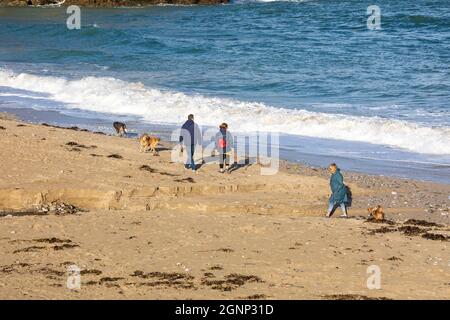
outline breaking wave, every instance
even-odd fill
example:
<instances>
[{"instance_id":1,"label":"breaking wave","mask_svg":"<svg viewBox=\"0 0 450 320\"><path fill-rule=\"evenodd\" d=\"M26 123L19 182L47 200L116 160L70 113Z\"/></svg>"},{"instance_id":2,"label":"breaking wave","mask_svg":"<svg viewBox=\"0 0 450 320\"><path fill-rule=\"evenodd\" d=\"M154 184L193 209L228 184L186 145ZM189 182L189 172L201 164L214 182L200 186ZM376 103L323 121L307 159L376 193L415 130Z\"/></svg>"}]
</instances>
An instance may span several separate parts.
<instances>
[{"instance_id":1,"label":"breaking wave","mask_svg":"<svg viewBox=\"0 0 450 320\"><path fill-rule=\"evenodd\" d=\"M70 80L58 77L42 76L25 73L17 73L4 69L0 69L0 86L45 93L50 99L64 103L66 107L103 113L139 116L147 122L173 124L182 122L188 113L194 113L199 123L214 126L223 121L228 122L232 131L241 132L265 131L313 137L363 142L386 145L419 153L434 154L450 154L450 127L433 127L405 121L375 117L366 117L332 114L295 109L280 108L256 102L249 102L199 95L189 95L179 92L165 91L146 87L141 83L132 83L110 77L86 77L76 80Z\"/></svg>"}]
</instances>

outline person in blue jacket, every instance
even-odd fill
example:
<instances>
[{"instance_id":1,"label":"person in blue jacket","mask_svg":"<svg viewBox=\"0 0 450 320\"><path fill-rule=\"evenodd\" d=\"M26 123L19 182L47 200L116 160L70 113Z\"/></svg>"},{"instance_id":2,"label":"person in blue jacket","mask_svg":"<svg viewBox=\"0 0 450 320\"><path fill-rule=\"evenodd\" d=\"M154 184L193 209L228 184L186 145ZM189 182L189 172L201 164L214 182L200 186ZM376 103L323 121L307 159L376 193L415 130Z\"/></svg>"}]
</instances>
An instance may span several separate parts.
<instances>
[{"instance_id":1,"label":"person in blue jacket","mask_svg":"<svg viewBox=\"0 0 450 320\"><path fill-rule=\"evenodd\" d=\"M334 162L329 166L329 170L331 174L330 183L331 190L332 192L331 196L329 200L329 206L327 214L328 218L332 216L334 212L339 205L341 207L342 213L341 217L348 218L347 209L347 204L349 201L347 194L347 189L344 183L342 174L341 174L340 170Z\"/></svg>"},{"instance_id":2,"label":"person in blue jacket","mask_svg":"<svg viewBox=\"0 0 450 320\"><path fill-rule=\"evenodd\" d=\"M201 131L198 125L194 121L194 115L189 113L188 119L182 126L180 135L179 140L180 144L184 145L188 156L187 158L187 162L184 166L188 169L191 168L196 173L196 165L194 159L194 155L196 146L202 144L202 140Z\"/></svg>"}]
</instances>

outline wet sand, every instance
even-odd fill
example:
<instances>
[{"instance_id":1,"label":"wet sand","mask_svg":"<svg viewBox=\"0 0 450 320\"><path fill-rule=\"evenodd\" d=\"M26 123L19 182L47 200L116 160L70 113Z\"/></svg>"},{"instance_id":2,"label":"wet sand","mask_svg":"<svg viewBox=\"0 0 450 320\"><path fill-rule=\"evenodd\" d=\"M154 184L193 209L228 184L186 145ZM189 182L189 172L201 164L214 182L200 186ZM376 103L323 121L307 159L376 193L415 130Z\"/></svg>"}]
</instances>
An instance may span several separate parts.
<instances>
[{"instance_id":1,"label":"wet sand","mask_svg":"<svg viewBox=\"0 0 450 320\"><path fill-rule=\"evenodd\" d=\"M0 125L2 159L0 166L0 245L2 252L0 263L0 299L133 299L238 299L446 299L450 298L449 213L450 185L359 174L343 171L347 184L351 187L354 198L349 219L338 219L339 212L331 219L324 218L329 192L327 172L323 169L282 162L279 173L272 176L261 176L261 167L256 164L241 166L229 174L219 174L217 164L203 165L197 174L185 171L182 164L170 162L171 145L163 141L158 157L139 152L139 141L85 131L24 123L1 116ZM385 208L388 222L376 223L366 221L366 207L379 204ZM67 288L68 266L77 265L81 271L81 289L72 291ZM381 288L367 289L367 267L377 265L381 272Z\"/></svg>"}]
</instances>

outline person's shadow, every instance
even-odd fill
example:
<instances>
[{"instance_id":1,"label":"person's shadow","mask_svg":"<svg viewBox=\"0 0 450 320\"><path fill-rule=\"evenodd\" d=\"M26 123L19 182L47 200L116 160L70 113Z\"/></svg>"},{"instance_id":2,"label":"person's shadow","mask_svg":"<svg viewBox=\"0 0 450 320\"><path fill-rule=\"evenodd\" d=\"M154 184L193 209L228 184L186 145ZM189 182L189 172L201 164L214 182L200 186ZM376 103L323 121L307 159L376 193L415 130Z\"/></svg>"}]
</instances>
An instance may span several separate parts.
<instances>
[{"instance_id":1,"label":"person's shadow","mask_svg":"<svg viewBox=\"0 0 450 320\"><path fill-rule=\"evenodd\" d=\"M251 165L250 160L249 158L245 158L244 163L241 163L235 162L231 165L229 169L229 173L233 172L240 169L249 167Z\"/></svg>"}]
</instances>

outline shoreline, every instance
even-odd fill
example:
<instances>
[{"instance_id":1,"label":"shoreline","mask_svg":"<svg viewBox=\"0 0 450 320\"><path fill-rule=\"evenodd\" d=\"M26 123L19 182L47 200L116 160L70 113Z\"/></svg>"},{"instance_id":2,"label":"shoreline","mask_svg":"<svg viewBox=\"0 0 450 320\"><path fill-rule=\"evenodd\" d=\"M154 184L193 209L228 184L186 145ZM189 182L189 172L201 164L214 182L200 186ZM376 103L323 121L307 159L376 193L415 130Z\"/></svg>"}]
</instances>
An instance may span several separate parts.
<instances>
[{"instance_id":1,"label":"shoreline","mask_svg":"<svg viewBox=\"0 0 450 320\"><path fill-rule=\"evenodd\" d=\"M408 179L416 181L450 185L450 165L427 162L417 162L412 160L376 159L368 159L356 157L348 157L341 155L325 154L328 149L347 145L353 142L341 140L336 141L318 138L303 137L288 135L280 135L280 160L286 161L290 163L315 168L327 167L329 163L337 162L348 172L365 175L403 179ZM92 131L101 131L108 134L114 134L111 124L119 116L113 115L97 115L93 113L88 117L67 114L54 110L39 110L23 107L5 107L0 108L8 113L14 114L18 119L35 124L46 123L58 125L65 127L77 126ZM128 125L130 132L130 137L134 138L142 132L149 132L159 135L164 140L170 140L171 131L178 127L173 125L151 124L142 121L135 117L129 117L124 120ZM319 143L321 147L321 154L314 151ZM368 148L364 144L360 148ZM299 146L297 149L291 146ZM402 155L398 153L397 157Z\"/></svg>"}]
</instances>

